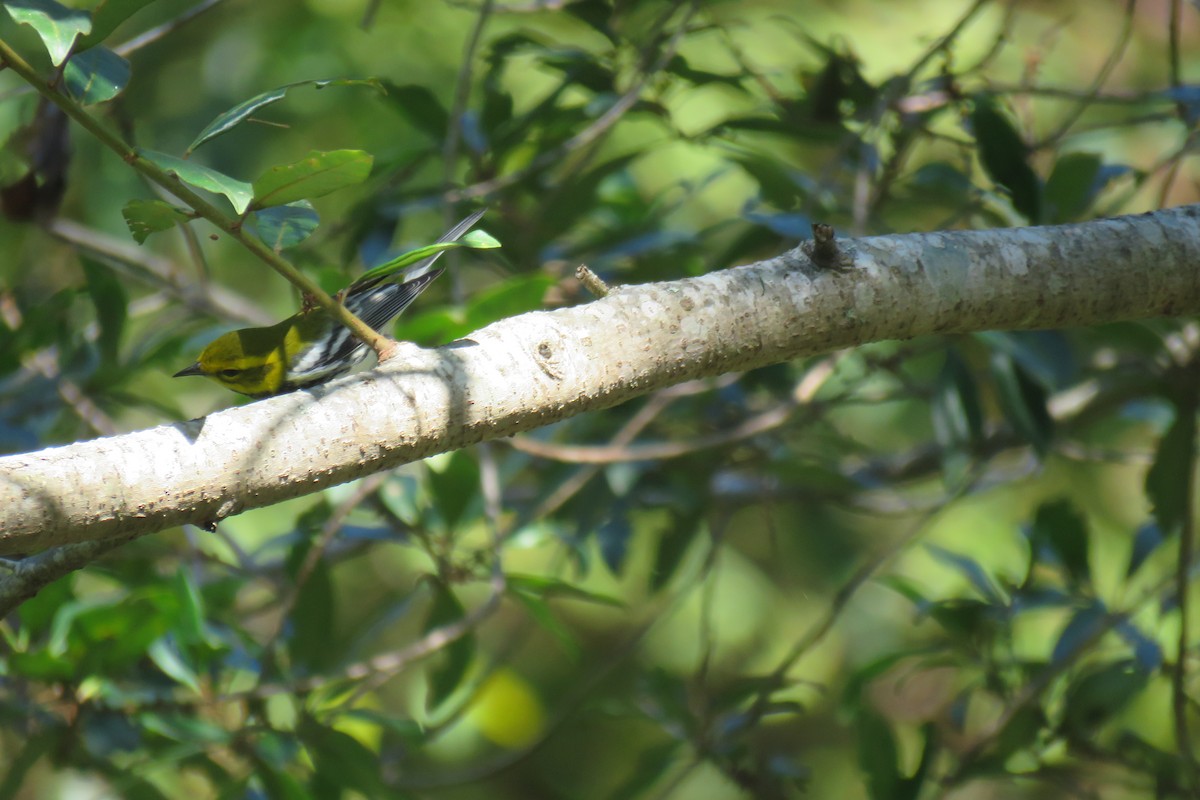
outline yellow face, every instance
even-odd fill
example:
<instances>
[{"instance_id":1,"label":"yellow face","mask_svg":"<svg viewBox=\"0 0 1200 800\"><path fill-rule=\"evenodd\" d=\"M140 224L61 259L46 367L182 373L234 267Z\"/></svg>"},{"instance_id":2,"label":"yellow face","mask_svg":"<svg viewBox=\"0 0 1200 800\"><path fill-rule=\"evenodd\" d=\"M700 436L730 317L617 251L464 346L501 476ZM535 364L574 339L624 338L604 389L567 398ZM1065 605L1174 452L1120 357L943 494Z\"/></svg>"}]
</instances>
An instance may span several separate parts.
<instances>
[{"instance_id":1,"label":"yellow face","mask_svg":"<svg viewBox=\"0 0 1200 800\"><path fill-rule=\"evenodd\" d=\"M203 349L197 361L174 376L200 375L212 379L230 390L252 397L263 397L278 393L284 384L286 359L284 330L278 330L279 325L266 328L253 328L229 332L220 336Z\"/></svg>"}]
</instances>

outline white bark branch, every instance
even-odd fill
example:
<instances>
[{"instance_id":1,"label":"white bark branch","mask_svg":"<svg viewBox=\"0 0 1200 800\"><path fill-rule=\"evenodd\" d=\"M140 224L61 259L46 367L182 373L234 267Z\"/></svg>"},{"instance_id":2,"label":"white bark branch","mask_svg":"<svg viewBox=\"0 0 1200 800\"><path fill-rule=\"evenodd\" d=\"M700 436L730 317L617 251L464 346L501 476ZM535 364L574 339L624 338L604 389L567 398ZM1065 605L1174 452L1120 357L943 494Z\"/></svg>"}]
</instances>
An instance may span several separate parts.
<instances>
[{"instance_id":1,"label":"white bark branch","mask_svg":"<svg viewBox=\"0 0 1200 800\"><path fill-rule=\"evenodd\" d=\"M135 536L186 523L209 524L248 508L264 506L444 451L542 426L581 412L603 409L680 381L756 367L871 341L991 329L1059 328L1200 312L1200 205L1148 214L1059 227L887 236L839 242L843 271L817 268L800 248L772 260L685 280L620 288L590 305L513 317L478 331L467 340L429 351L410 346L381 368L318 388L223 411L202 419L0 459L0 553L31 552L55 545Z\"/></svg>"}]
</instances>

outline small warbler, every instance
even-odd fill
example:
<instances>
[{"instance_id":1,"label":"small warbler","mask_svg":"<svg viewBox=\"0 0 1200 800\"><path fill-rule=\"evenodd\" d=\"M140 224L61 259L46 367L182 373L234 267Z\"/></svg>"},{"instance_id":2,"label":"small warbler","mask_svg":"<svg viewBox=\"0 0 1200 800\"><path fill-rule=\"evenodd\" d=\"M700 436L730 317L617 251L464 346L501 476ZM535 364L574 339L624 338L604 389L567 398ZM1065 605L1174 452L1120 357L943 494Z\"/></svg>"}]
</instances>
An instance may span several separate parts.
<instances>
[{"instance_id":1,"label":"small warbler","mask_svg":"<svg viewBox=\"0 0 1200 800\"><path fill-rule=\"evenodd\" d=\"M255 398L262 398L322 384L345 373L366 357L369 347L338 321L319 308L304 310L272 326L241 329L221 335L203 349L196 362L177 373L172 377L197 375L207 377L236 392ZM395 274L361 278L344 290L343 305L374 330L380 331L408 307L424 289L445 270L431 268L440 255L440 251L416 263L400 282ZM456 241L485 214L482 210L467 216L438 240L438 244Z\"/></svg>"}]
</instances>

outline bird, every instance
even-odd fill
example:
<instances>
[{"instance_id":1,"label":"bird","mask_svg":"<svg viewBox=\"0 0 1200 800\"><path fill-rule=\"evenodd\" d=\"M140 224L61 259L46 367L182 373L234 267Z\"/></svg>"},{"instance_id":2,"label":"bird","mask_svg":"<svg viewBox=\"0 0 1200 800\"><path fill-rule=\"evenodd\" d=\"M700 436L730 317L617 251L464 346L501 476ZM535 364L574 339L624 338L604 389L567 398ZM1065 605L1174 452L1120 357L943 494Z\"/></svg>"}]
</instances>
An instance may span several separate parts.
<instances>
[{"instance_id":1,"label":"bird","mask_svg":"<svg viewBox=\"0 0 1200 800\"><path fill-rule=\"evenodd\" d=\"M204 376L235 392L258 399L318 386L344 374L366 357L369 347L341 323L319 308L306 308L274 325L241 329L223 334L204 347L194 363L176 373L172 377ZM445 269L432 267L441 255L440 251L420 261L397 282L395 274L379 274L374 270L352 283L341 293L345 307L378 333L405 310ZM438 240L438 244L456 241L482 218L484 209L465 217Z\"/></svg>"}]
</instances>

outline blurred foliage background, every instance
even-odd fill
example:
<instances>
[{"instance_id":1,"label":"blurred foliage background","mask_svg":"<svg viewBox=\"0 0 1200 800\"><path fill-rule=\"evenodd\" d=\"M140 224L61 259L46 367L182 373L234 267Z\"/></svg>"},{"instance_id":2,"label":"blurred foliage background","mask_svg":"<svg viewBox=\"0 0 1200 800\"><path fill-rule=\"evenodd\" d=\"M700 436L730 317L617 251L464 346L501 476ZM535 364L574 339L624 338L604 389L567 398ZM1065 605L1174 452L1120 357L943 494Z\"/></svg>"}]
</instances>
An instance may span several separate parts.
<instances>
[{"instance_id":1,"label":"blurred foliage background","mask_svg":"<svg viewBox=\"0 0 1200 800\"><path fill-rule=\"evenodd\" d=\"M881 344L676 388L522 437L443 456L223 522L215 533L186 528L140 540L49 586L2 622L0 797L826 798L1156 798L1200 796L1193 539L1197 328L1193 320L1161 320L1072 331L989 333ZM508 315L588 300L571 276L581 261L614 284L679 279L778 254L825 221L845 235L1070 222L1195 202L1200 21L1193 3L1158 1L816 0L515 2L115 0L69 4L107 24L72 55L80 102L133 145L179 157L215 118L230 125L188 159L243 182L314 151L357 149L374 156L369 179L311 202L321 224L283 253L331 291L482 204L502 251L448 253L451 270L400 322L396 335L434 346ZM5 215L0 242L0 449L14 453L188 418L244 401L200 380L169 380L216 332L291 315L300 300L280 277L206 222L165 223L138 247L125 226L165 196L93 137L49 109L10 68L0 72L0 173ZM54 81L48 49L71 20L47 0L1 2L0 39ZM375 85L298 86L242 121L227 113L243 101L300 80L375 78Z\"/></svg>"}]
</instances>

